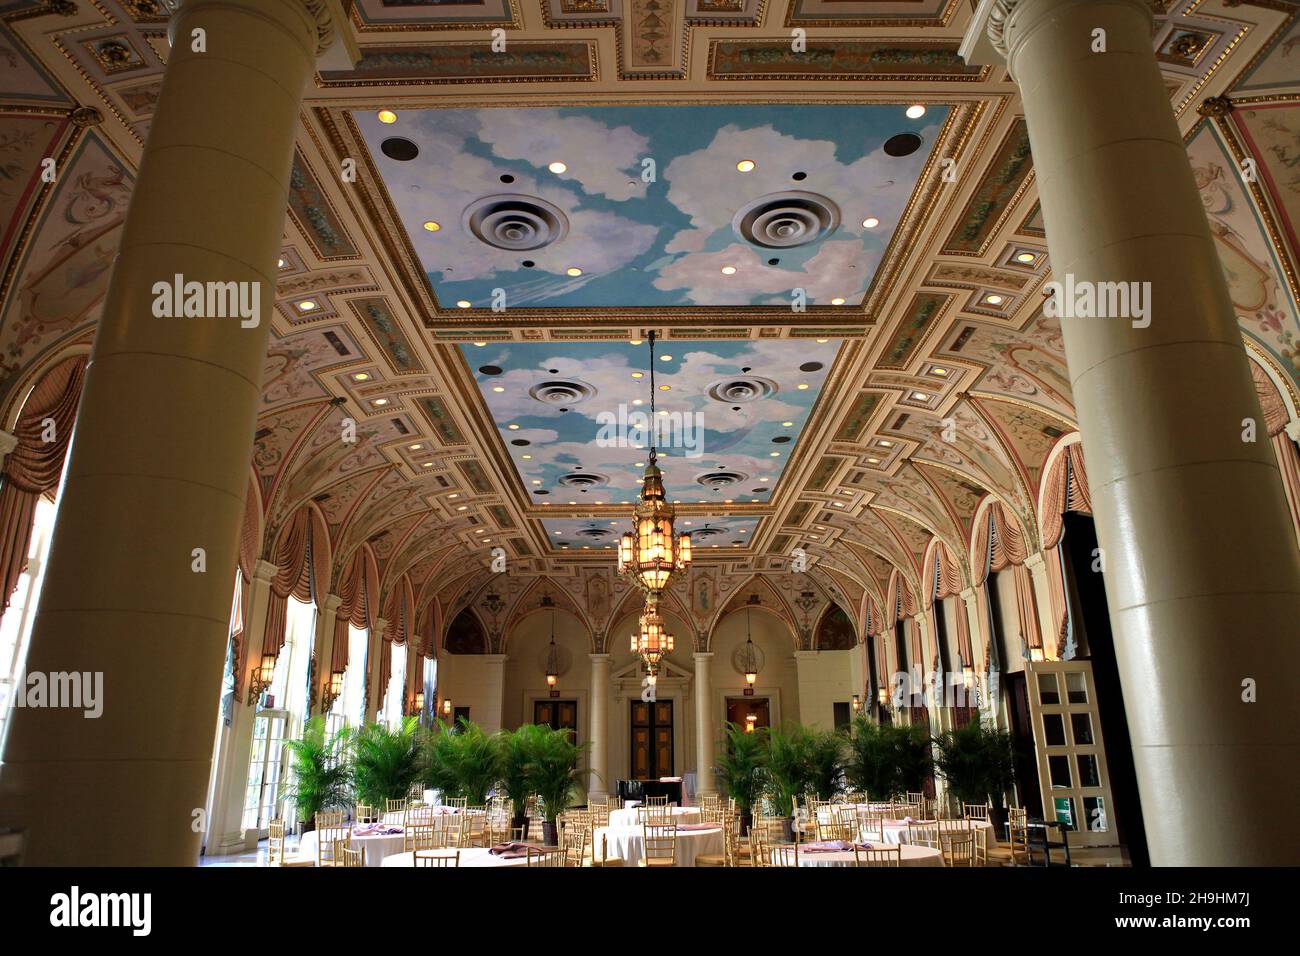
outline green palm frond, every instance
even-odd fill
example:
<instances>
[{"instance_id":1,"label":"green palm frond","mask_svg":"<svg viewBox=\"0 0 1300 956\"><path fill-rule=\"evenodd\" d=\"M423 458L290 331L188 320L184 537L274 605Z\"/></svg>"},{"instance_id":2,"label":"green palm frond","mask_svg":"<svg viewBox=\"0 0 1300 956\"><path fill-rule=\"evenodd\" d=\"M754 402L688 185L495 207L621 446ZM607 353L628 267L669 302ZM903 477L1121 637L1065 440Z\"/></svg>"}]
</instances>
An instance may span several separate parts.
<instances>
[{"instance_id":1,"label":"green palm frond","mask_svg":"<svg viewBox=\"0 0 1300 956\"><path fill-rule=\"evenodd\" d=\"M721 749L721 754L715 767L715 782L725 795L735 801L738 810L742 813L750 813L761 795L764 786L763 771L767 757L766 735L763 731L747 732L733 721L725 724L725 737Z\"/></svg>"},{"instance_id":2,"label":"green palm frond","mask_svg":"<svg viewBox=\"0 0 1300 956\"><path fill-rule=\"evenodd\" d=\"M349 758L353 733L347 727L327 736L324 717L317 717L306 722L301 739L287 741L291 762L291 782L285 793L285 797L294 801L299 819L305 822L312 820L319 811L345 807L352 800L352 779Z\"/></svg>"},{"instance_id":3,"label":"green palm frond","mask_svg":"<svg viewBox=\"0 0 1300 956\"><path fill-rule=\"evenodd\" d=\"M383 724L372 724L357 731L354 737L352 775L358 801L382 808L386 801L404 798L421 775L422 765L422 731L417 717L407 717L397 730L391 730Z\"/></svg>"}]
</instances>

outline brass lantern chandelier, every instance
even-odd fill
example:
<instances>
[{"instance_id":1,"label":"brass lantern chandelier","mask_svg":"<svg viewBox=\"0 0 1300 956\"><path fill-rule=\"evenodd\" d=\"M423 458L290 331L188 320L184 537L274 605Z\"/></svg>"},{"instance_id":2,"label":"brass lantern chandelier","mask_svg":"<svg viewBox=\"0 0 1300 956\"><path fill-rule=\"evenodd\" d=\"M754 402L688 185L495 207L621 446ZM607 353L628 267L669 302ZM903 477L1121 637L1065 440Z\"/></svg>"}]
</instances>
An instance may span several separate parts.
<instances>
[{"instance_id":1,"label":"brass lantern chandelier","mask_svg":"<svg viewBox=\"0 0 1300 956\"><path fill-rule=\"evenodd\" d=\"M654 366L655 332L649 332L650 367L650 449L642 487L634 513L634 531L623 534L619 548L619 570L646 593L648 601L656 599L668 585L674 573L686 571L691 562L691 540L689 534L677 535L674 530L675 510L666 498L661 470L657 467Z\"/></svg>"},{"instance_id":2,"label":"brass lantern chandelier","mask_svg":"<svg viewBox=\"0 0 1300 956\"><path fill-rule=\"evenodd\" d=\"M658 611L657 597L649 596L639 622L639 630L632 635L631 650L641 658L646 668L652 684L657 677L659 665L663 658L674 650L674 639Z\"/></svg>"}]
</instances>

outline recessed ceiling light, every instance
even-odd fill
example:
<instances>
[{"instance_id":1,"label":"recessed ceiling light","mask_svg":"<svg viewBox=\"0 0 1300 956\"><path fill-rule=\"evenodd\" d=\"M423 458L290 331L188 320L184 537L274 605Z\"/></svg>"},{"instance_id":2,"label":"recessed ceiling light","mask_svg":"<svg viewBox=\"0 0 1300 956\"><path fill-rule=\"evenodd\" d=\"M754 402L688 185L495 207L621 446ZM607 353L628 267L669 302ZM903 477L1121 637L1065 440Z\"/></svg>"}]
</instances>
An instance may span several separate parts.
<instances>
[{"instance_id":1,"label":"recessed ceiling light","mask_svg":"<svg viewBox=\"0 0 1300 956\"><path fill-rule=\"evenodd\" d=\"M299 301L296 306L300 312L307 312L316 310L321 307L316 301L309 299Z\"/></svg>"},{"instance_id":2,"label":"recessed ceiling light","mask_svg":"<svg viewBox=\"0 0 1300 956\"><path fill-rule=\"evenodd\" d=\"M1036 259L1036 254L1029 252L1021 252L1016 257L1016 261L1023 263L1033 263Z\"/></svg>"},{"instance_id":3,"label":"recessed ceiling light","mask_svg":"<svg viewBox=\"0 0 1300 956\"><path fill-rule=\"evenodd\" d=\"M532 483L536 485L541 484L541 480L539 479L532 479Z\"/></svg>"},{"instance_id":4,"label":"recessed ceiling light","mask_svg":"<svg viewBox=\"0 0 1300 956\"><path fill-rule=\"evenodd\" d=\"M906 109L906 116L910 119L918 119L926 114L926 106L919 104L914 104Z\"/></svg>"},{"instance_id":5,"label":"recessed ceiling light","mask_svg":"<svg viewBox=\"0 0 1300 956\"><path fill-rule=\"evenodd\" d=\"M557 175L565 173L568 168L566 164L559 161L549 163L548 168L549 171Z\"/></svg>"},{"instance_id":6,"label":"recessed ceiling light","mask_svg":"<svg viewBox=\"0 0 1300 956\"><path fill-rule=\"evenodd\" d=\"M751 160L742 160L737 163L736 167L739 172L746 173L752 171L756 166L755 162Z\"/></svg>"},{"instance_id":7,"label":"recessed ceiling light","mask_svg":"<svg viewBox=\"0 0 1300 956\"><path fill-rule=\"evenodd\" d=\"M766 482L770 481L770 477L761 477L759 480L762 482Z\"/></svg>"},{"instance_id":8,"label":"recessed ceiling light","mask_svg":"<svg viewBox=\"0 0 1300 956\"><path fill-rule=\"evenodd\" d=\"M393 111L385 109L377 112L377 117L383 124L394 124L397 120L397 114Z\"/></svg>"},{"instance_id":9,"label":"recessed ceiling light","mask_svg":"<svg viewBox=\"0 0 1300 956\"><path fill-rule=\"evenodd\" d=\"M868 217L862 221L862 225L864 228L871 229L876 228L879 224L880 220L875 217Z\"/></svg>"},{"instance_id":10,"label":"recessed ceiling light","mask_svg":"<svg viewBox=\"0 0 1300 956\"><path fill-rule=\"evenodd\" d=\"M870 457L866 460L871 464L879 464L880 460L878 458Z\"/></svg>"},{"instance_id":11,"label":"recessed ceiling light","mask_svg":"<svg viewBox=\"0 0 1300 956\"><path fill-rule=\"evenodd\" d=\"M793 426L793 422L791 421L784 421L781 423L783 427L791 427Z\"/></svg>"},{"instance_id":12,"label":"recessed ceiling light","mask_svg":"<svg viewBox=\"0 0 1300 956\"><path fill-rule=\"evenodd\" d=\"M920 401L928 401L929 397L926 393L919 391L914 391L912 394L913 399Z\"/></svg>"},{"instance_id":13,"label":"recessed ceiling light","mask_svg":"<svg viewBox=\"0 0 1300 956\"><path fill-rule=\"evenodd\" d=\"M658 386L659 390L664 391L671 390L671 386L665 384Z\"/></svg>"},{"instance_id":14,"label":"recessed ceiling light","mask_svg":"<svg viewBox=\"0 0 1300 956\"><path fill-rule=\"evenodd\" d=\"M800 383L797 387L798 390L805 390L809 388L809 385L806 383Z\"/></svg>"},{"instance_id":15,"label":"recessed ceiling light","mask_svg":"<svg viewBox=\"0 0 1300 956\"><path fill-rule=\"evenodd\" d=\"M512 423L507 426L510 430L520 430L520 425Z\"/></svg>"},{"instance_id":16,"label":"recessed ceiling light","mask_svg":"<svg viewBox=\"0 0 1300 956\"><path fill-rule=\"evenodd\" d=\"M570 267L566 270L566 274L572 277L576 277L582 275L582 269L575 267Z\"/></svg>"},{"instance_id":17,"label":"recessed ceiling light","mask_svg":"<svg viewBox=\"0 0 1300 956\"><path fill-rule=\"evenodd\" d=\"M841 297L836 297L831 300L831 304L836 306L840 306L845 304L845 299ZM824 342L826 340L817 340L820 342Z\"/></svg>"},{"instance_id":18,"label":"recessed ceiling light","mask_svg":"<svg viewBox=\"0 0 1300 956\"><path fill-rule=\"evenodd\" d=\"M284 258L279 258L277 262L277 268L282 269L286 267L287 263Z\"/></svg>"},{"instance_id":19,"label":"recessed ceiling light","mask_svg":"<svg viewBox=\"0 0 1300 956\"><path fill-rule=\"evenodd\" d=\"M494 386L492 390L496 393L501 393L505 391L504 387L500 386Z\"/></svg>"},{"instance_id":20,"label":"recessed ceiling light","mask_svg":"<svg viewBox=\"0 0 1300 956\"><path fill-rule=\"evenodd\" d=\"M433 232L441 231L441 224L433 220L428 220L423 223L423 227L426 231Z\"/></svg>"},{"instance_id":21,"label":"recessed ceiling light","mask_svg":"<svg viewBox=\"0 0 1300 956\"><path fill-rule=\"evenodd\" d=\"M484 543L490 543L491 539L489 538L485 538L481 539Z\"/></svg>"},{"instance_id":22,"label":"recessed ceiling light","mask_svg":"<svg viewBox=\"0 0 1300 956\"><path fill-rule=\"evenodd\" d=\"M817 344L824 344L828 342L830 340L826 339L816 339Z\"/></svg>"},{"instance_id":23,"label":"recessed ceiling light","mask_svg":"<svg viewBox=\"0 0 1300 956\"><path fill-rule=\"evenodd\" d=\"M464 309L467 309L471 307L471 302L468 300L463 300L463 299L456 302L457 307ZM480 345L480 343L475 343L476 345Z\"/></svg>"},{"instance_id":24,"label":"recessed ceiling light","mask_svg":"<svg viewBox=\"0 0 1300 956\"><path fill-rule=\"evenodd\" d=\"M463 511L467 510L468 506L462 505L457 507L458 512L459 511Z\"/></svg>"},{"instance_id":25,"label":"recessed ceiling light","mask_svg":"<svg viewBox=\"0 0 1300 956\"><path fill-rule=\"evenodd\" d=\"M943 367L934 366L931 370L934 375L942 377L948 375L948 370Z\"/></svg>"},{"instance_id":26,"label":"recessed ceiling light","mask_svg":"<svg viewBox=\"0 0 1300 956\"><path fill-rule=\"evenodd\" d=\"M381 398L374 400L374 404L377 406L383 406L388 404L389 400L385 398Z\"/></svg>"},{"instance_id":27,"label":"recessed ceiling light","mask_svg":"<svg viewBox=\"0 0 1300 956\"><path fill-rule=\"evenodd\" d=\"M644 404L644 400L638 399L633 399L633 406L639 406Z\"/></svg>"},{"instance_id":28,"label":"recessed ceiling light","mask_svg":"<svg viewBox=\"0 0 1300 956\"><path fill-rule=\"evenodd\" d=\"M892 447L893 445L892 441L882 439L877 443L882 447Z\"/></svg>"},{"instance_id":29,"label":"recessed ceiling light","mask_svg":"<svg viewBox=\"0 0 1300 956\"><path fill-rule=\"evenodd\" d=\"M433 462L424 462L423 464L422 462L422 467L427 468L433 467Z\"/></svg>"},{"instance_id":30,"label":"recessed ceiling light","mask_svg":"<svg viewBox=\"0 0 1300 956\"><path fill-rule=\"evenodd\" d=\"M484 532L484 529L480 528L479 529L475 529L474 533L481 534Z\"/></svg>"},{"instance_id":31,"label":"recessed ceiling light","mask_svg":"<svg viewBox=\"0 0 1300 956\"><path fill-rule=\"evenodd\" d=\"M643 373L639 372L633 372L630 376L634 379L639 379L643 377Z\"/></svg>"},{"instance_id":32,"label":"recessed ceiling light","mask_svg":"<svg viewBox=\"0 0 1300 956\"><path fill-rule=\"evenodd\" d=\"M672 361L673 356L669 354L665 354L660 356L660 361Z\"/></svg>"},{"instance_id":33,"label":"recessed ceiling light","mask_svg":"<svg viewBox=\"0 0 1300 956\"><path fill-rule=\"evenodd\" d=\"M633 346L637 346L641 345L643 340L639 339L632 339L629 344Z\"/></svg>"},{"instance_id":34,"label":"recessed ceiling light","mask_svg":"<svg viewBox=\"0 0 1300 956\"><path fill-rule=\"evenodd\" d=\"M531 460L532 456L530 454L526 454L521 457L525 460Z\"/></svg>"},{"instance_id":35,"label":"recessed ceiling light","mask_svg":"<svg viewBox=\"0 0 1300 956\"><path fill-rule=\"evenodd\" d=\"M985 301L987 304L994 305L1000 305L1003 301L1003 297L996 294L993 294L986 296Z\"/></svg>"},{"instance_id":36,"label":"recessed ceiling light","mask_svg":"<svg viewBox=\"0 0 1300 956\"><path fill-rule=\"evenodd\" d=\"M448 496L450 500L451 499L455 499L459 497L459 493L453 493Z\"/></svg>"},{"instance_id":37,"label":"recessed ceiling light","mask_svg":"<svg viewBox=\"0 0 1300 956\"><path fill-rule=\"evenodd\" d=\"M777 452L771 452L769 457L779 457L781 453Z\"/></svg>"},{"instance_id":38,"label":"recessed ceiling light","mask_svg":"<svg viewBox=\"0 0 1300 956\"><path fill-rule=\"evenodd\" d=\"M367 373L361 372L359 373L355 373L352 377L353 381L358 382L363 382L368 380L372 377Z\"/></svg>"},{"instance_id":39,"label":"recessed ceiling light","mask_svg":"<svg viewBox=\"0 0 1300 956\"><path fill-rule=\"evenodd\" d=\"M423 448L422 444L413 444L409 446L409 450L415 451L419 451Z\"/></svg>"},{"instance_id":40,"label":"recessed ceiling light","mask_svg":"<svg viewBox=\"0 0 1300 956\"><path fill-rule=\"evenodd\" d=\"M728 265L721 268L722 274L727 275L731 275L735 274L737 270L735 266Z\"/></svg>"}]
</instances>

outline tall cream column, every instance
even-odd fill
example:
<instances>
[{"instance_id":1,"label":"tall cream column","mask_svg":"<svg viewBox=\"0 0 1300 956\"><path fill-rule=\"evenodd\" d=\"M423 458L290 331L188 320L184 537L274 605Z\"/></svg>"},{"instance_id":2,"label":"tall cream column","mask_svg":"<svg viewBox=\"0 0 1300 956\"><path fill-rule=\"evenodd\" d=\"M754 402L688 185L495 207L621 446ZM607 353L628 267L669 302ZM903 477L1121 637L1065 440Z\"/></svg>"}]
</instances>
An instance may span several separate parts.
<instances>
[{"instance_id":1,"label":"tall cream column","mask_svg":"<svg viewBox=\"0 0 1300 956\"><path fill-rule=\"evenodd\" d=\"M244 496L301 98L317 57L333 40L335 0L188 0L171 21L168 64L94 344L28 662L29 671L103 674L103 717L86 720L77 708L24 709L15 713L0 779L0 820L28 828L28 861L33 864L193 865L200 845L193 811L204 806ZM157 283L169 287L179 275L183 282L231 283L261 307L253 317L162 317ZM68 814L65 799L73 793L93 798L94 812Z\"/></svg>"},{"instance_id":2,"label":"tall cream column","mask_svg":"<svg viewBox=\"0 0 1300 956\"><path fill-rule=\"evenodd\" d=\"M388 623L384 618L377 618L368 635L368 646L365 680L366 693L365 704L365 723L373 723L384 704L385 696L388 690L392 673L381 674L379 664L382 654L382 643Z\"/></svg>"},{"instance_id":3,"label":"tall cream column","mask_svg":"<svg viewBox=\"0 0 1300 956\"><path fill-rule=\"evenodd\" d=\"M1300 817L1259 813L1280 794L1300 791L1300 699L1292 684L1300 666L1300 562L1275 461L1267 442L1242 442L1242 419L1262 417L1223 273L1153 51L1150 4L1132 0L985 0L961 49L976 61L985 38L1005 60L1022 93L1055 281L1149 283L1150 319L1063 317L1062 328L1104 562L1106 588L1152 862L1157 865L1251 865L1300 863Z\"/></svg>"},{"instance_id":4,"label":"tall cream column","mask_svg":"<svg viewBox=\"0 0 1300 956\"><path fill-rule=\"evenodd\" d=\"M315 651L317 664L316 685L313 689L315 703L312 709L313 717L325 714L329 708L323 706L331 682L333 653L333 641L338 608L341 603L341 597L328 592L319 607L316 618Z\"/></svg>"},{"instance_id":5,"label":"tall cream column","mask_svg":"<svg viewBox=\"0 0 1300 956\"><path fill-rule=\"evenodd\" d=\"M696 786L697 795L716 795L714 773L714 741L716 730L713 717L713 683L711 677L712 652L694 652L693 657L695 668L694 684L695 696L697 777Z\"/></svg>"},{"instance_id":6,"label":"tall cream column","mask_svg":"<svg viewBox=\"0 0 1300 956\"><path fill-rule=\"evenodd\" d=\"M1045 659L1057 659L1057 636L1054 632L1055 623L1058 619L1053 608L1046 560L1043 552L1035 552L1027 556L1025 566L1030 572L1033 594Z\"/></svg>"},{"instance_id":7,"label":"tall cream column","mask_svg":"<svg viewBox=\"0 0 1300 956\"><path fill-rule=\"evenodd\" d=\"M591 744L590 753L590 767L591 777L588 789L588 798L598 798L608 795L610 786L608 752L609 701L611 686L611 667L612 655L605 653L589 654L591 665L590 718L589 739Z\"/></svg>"}]
</instances>

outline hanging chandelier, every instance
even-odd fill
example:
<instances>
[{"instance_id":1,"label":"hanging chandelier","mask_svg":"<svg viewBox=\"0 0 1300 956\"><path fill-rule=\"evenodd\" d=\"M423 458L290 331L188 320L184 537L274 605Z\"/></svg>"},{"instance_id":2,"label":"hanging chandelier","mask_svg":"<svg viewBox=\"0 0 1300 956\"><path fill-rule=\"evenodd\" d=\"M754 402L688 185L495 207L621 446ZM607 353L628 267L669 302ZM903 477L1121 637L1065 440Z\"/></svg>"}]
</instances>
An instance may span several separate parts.
<instances>
[{"instance_id":1,"label":"hanging chandelier","mask_svg":"<svg viewBox=\"0 0 1300 956\"><path fill-rule=\"evenodd\" d=\"M631 642L631 651L640 657L645 664L652 684L657 677L659 665L663 657L674 650L674 639L658 611L657 598L650 596L640 617L638 631L633 634Z\"/></svg>"},{"instance_id":2,"label":"hanging chandelier","mask_svg":"<svg viewBox=\"0 0 1300 956\"><path fill-rule=\"evenodd\" d=\"M666 498L661 470L657 467L654 353L655 334L652 330L648 335L650 358L650 451L637 504L634 510L634 531L623 534L619 548L619 572L625 575L651 598L656 598L668 585L674 573L686 571L691 562L691 540L689 534L677 535L674 530L675 510Z\"/></svg>"},{"instance_id":3,"label":"hanging chandelier","mask_svg":"<svg viewBox=\"0 0 1300 956\"><path fill-rule=\"evenodd\" d=\"M752 641L750 626L750 610L746 607L746 622L747 640L742 652L741 663L746 683L743 692L744 696L753 696L758 672L758 662L756 649Z\"/></svg>"},{"instance_id":4,"label":"hanging chandelier","mask_svg":"<svg viewBox=\"0 0 1300 956\"><path fill-rule=\"evenodd\" d=\"M550 639L546 669L546 681L552 697L557 697L560 693L556 687L558 682L559 660L558 648L555 639L555 613L553 608L550 615Z\"/></svg>"}]
</instances>

